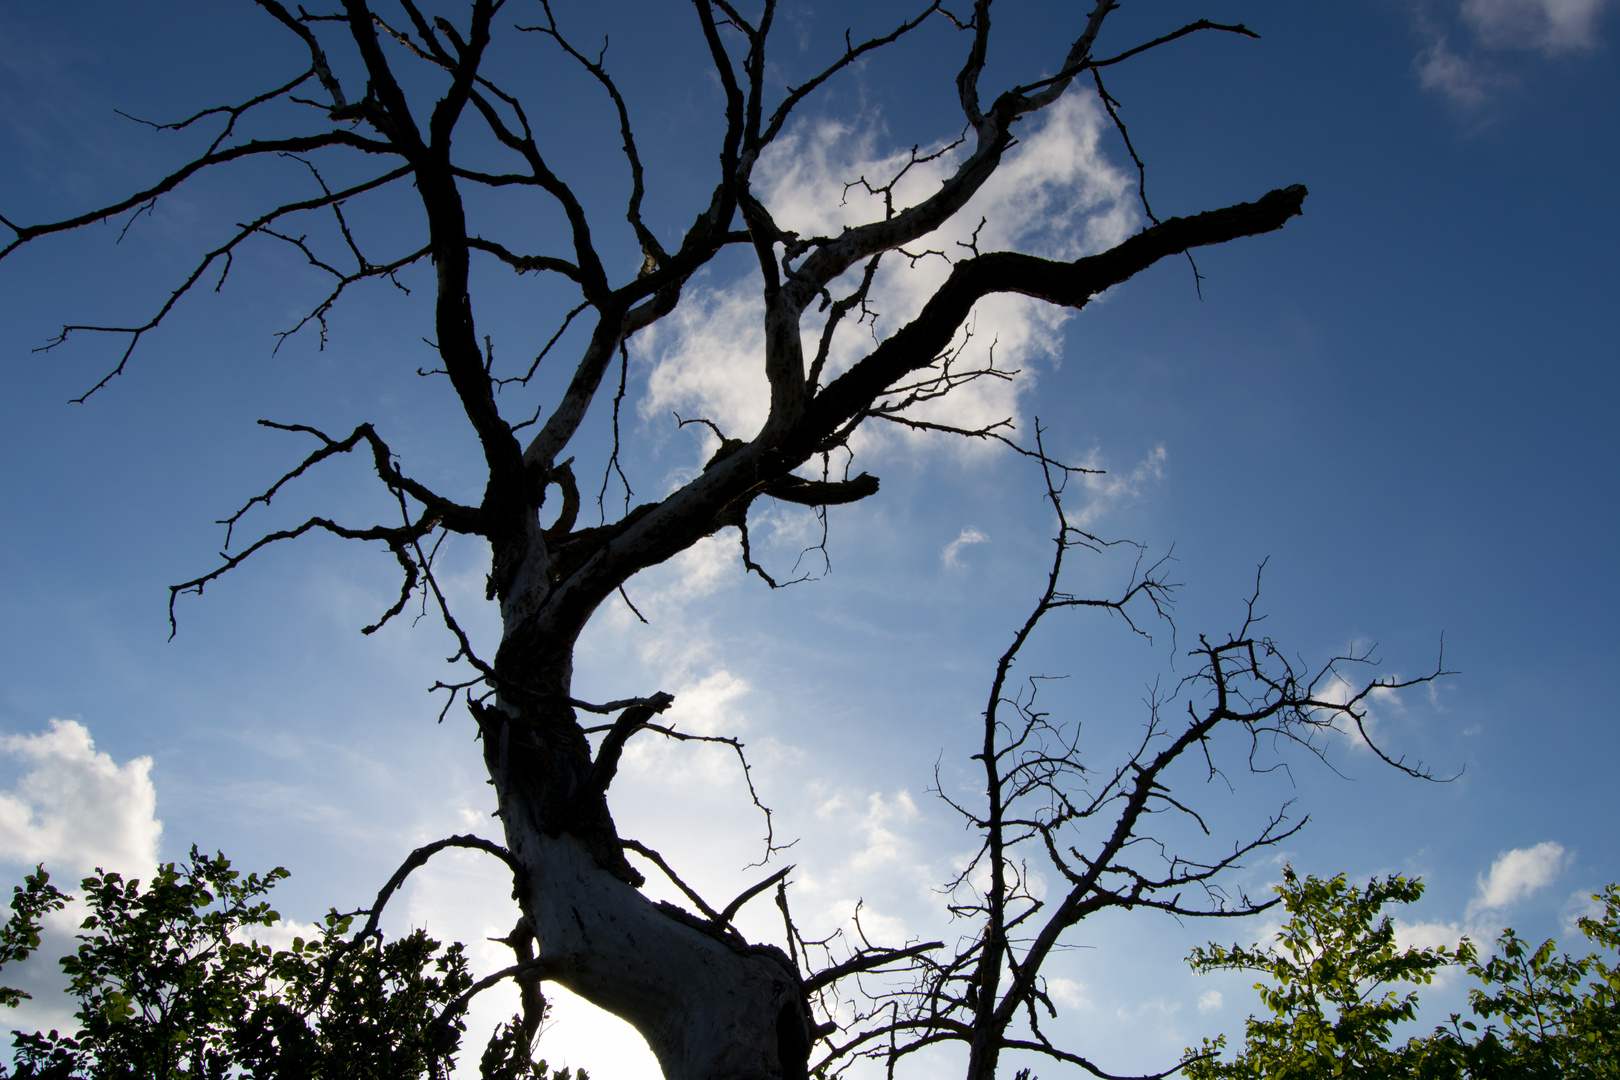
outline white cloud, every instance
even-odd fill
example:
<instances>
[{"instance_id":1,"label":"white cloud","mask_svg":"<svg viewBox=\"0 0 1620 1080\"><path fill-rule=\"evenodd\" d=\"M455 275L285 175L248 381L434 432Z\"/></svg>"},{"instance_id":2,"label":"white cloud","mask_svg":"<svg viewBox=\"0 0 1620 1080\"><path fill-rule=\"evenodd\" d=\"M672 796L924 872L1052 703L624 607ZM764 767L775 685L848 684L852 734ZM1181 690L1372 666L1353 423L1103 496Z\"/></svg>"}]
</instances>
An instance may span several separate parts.
<instances>
[{"instance_id":1,"label":"white cloud","mask_svg":"<svg viewBox=\"0 0 1620 1080\"><path fill-rule=\"evenodd\" d=\"M1372 687L1355 707L1363 716L1359 724L1346 713L1336 713L1332 719L1332 728L1345 738L1352 747L1364 751L1372 750L1369 740L1382 746L1384 742L1378 733L1383 721L1389 717L1409 714L1402 689L1383 685ZM1348 704L1364 687L1353 684L1335 669L1315 695L1319 700L1341 705ZM1347 648L1346 655L1368 655L1375 643L1359 638ZM1385 676L1391 681L1400 682L1402 677L1398 672Z\"/></svg>"},{"instance_id":2,"label":"white cloud","mask_svg":"<svg viewBox=\"0 0 1620 1080\"><path fill-rule=\"evenodd\" d=\"M1610 0L1463 0L1458 4L1420 3L1413 8L1417 32L1429 42L1414 61L1422 88L1443 94L1455 104L1472 109L1483 105L1494 92L1516 81L1503 67L1499 54L1533 51L1548 59L1591 51L1599 46L1599 23ZM1464 38L1468 44L1459 48L1456 43Z\"/></svg>"},{"instance_id":3,"label":"white cloud","mask_svg":"<svg viewBox=\"0 0 1620 1080\"><path fill-rule=\"evenodd\" d=\"M233 940L241 942L255 941L279 951L290 949L295 939L310 941L320 940L324 928L314 923L284 918L270 925L239 926L230 935Z\"/></svg>"},{"instance_id":4,"label":"white cloud","mask_svg":"<svg viewBox=\"0 0 1620 1080\"><path fill-rule=\"evenodd\" d=\"M712 595L736 579L739 563L736 551L735 533L727 530L719 535L704 538L667 561L665 573L657 576L647 575L647 579L659 582L637 606L646 610L656 609L668 615L677 613L692 601Z\"/></svg>"},{"instance_id":5,"label":"white cloud","mask_svg":"<svg viewBox=\"0 0 1620 1080\"><path fill-rule=\"evenodd\" d=\"M748 682L722 668L712 672L696 682L679 688L675 695L676 701L663 718L666 723L679 725L681 730L702 735L736 735L747 728L747 717L737 710L734 703L750 689Z\"/></svg>"},{"instance_id":6,"label":"white cloud","mask_svg":"<svg viewBox=\"0 0 1620 1080\"><path fill-rule=\"evenodd\" d=\"M1460 15L1487 48L1537 50L1547 55L1588 50L1596 47L1598 20L1608 0L1463 0Z\"/></svg>"},{"instance_id":7,"label":"white cloud","mask_svg":"<svg viewBox=\"0 0 1620 1080\"><path fill-rule=\"evenodd\" d=\"M1453 951L1458 948L1463 937L1468 937L1488 953L1490 944L1500 933L1501 927L1492 921L1476 919L1471 920L1466 926L1457 922L1432 921L1407 923L1397 919L1393 920L1396 946L1401 949L1417 948L1422 949L1444 948ZM1447 987L1459 974L1459 968L1446 967L1434 970L1433 981L1437 987Z\"/></svg>"},{"instance_id":8,"label":"white cloud","mask_svg":"<svg viewBox=\"0 0 1620 1080\"><path fill-rule=\"evenodd\" d=\"M0 791L0 860L24 866L43 862L59 887L76 894L78 881L98 867L145 880L157 863L162 824L155 817L155 791L150 778L151 758L142 756L119 765L107 754L96 751L89 731L78 721L52 719L48 730L35 735L0 736L0 753L30 768L10 790ZM26 963L7 967L5 981L36 996L8 1017L8 1025L25 1030L76 1029L69 999L58 993L64 981L55 960L75 949L73 937L88 909L83 900L45 918L40 951Z\"/></svg>"},{"instance_id":9,"label":"white cloud","mask_svg":"<svg viewBox=\"0 0 1620 1080\"><path fill-rule=\"evenodd\" d=\"M1406 923L1395 919L1394 924L1396 946L1403 949L1410 948L1429 949L1442 947L1454 950L1465 933L1472 936L1472 928L1465 930L1457 923L1434 921L1415 923Z\"/></svg>"},{"instance_id":10,"label":"white cloud","mask_svg":"<svg viewBox=\"0 0 1620 1080\"><path fill-rule=\"evenodd\" d=\"M768 410L769 392L762 365L764 302L751 279L725 289L707 289L697 286L675 312L637 337L638 352L660 356L651 373L648 390L637 408L644 419L680 412L684 418L701 417L715 422L728 437L749 438L760 426ZM712 453L716 443L707 442L704 453Z\"/></svg>"},{"instance_id":11,"label":"white cloud","mask_svg":"<svg viewBox=\"0 0 1620 1080\"><path fill-rule=\"evenodd\" d=\"M857 811L840 795L827 800L817 809L816 816L824 821L839 822L844 832L864 834L865 842L863 849L847 857L846 866L852 869L892 866L913 848L892 827L914 824L920 817L919 809L907 790L902 790L888 799L880 791L868 794L864 813Z\"/></svg>"},{"instance_id":12,"label":"white cloud","mask_svg":"<svg viewBox=\"0 0 1620 1080\"><path fill-rule=\"evenodd\" d=\"M1159 444L1126 473L1097 472L1082 474L1083 489L1088 497L1087 503L1072 520L1077 527L1086 528L1116 507L1132 501L1163 478L1167 452L1163 444ZM1086 468L1097 469L1101 463L1097 451L1092 451L1081 464Z\"/></svg>"},{"instance_id":13,"label":"white cloud","mask_svg":"<svg viewBox=\"0 0 1620 1080\"><path fill-rule=\"evenodd\" d=\"M1572 936L1579 933L1578 923L1581 918L1600 919L1604 912L1604 906L1590 889L1581 889L1574 891L1564 903L1562 920L1565 933Z\"/></svg>"},{"instance_id":14,"label":"white cloud","mask_svg":"<svg viewBox=\"0 0 1620 1080\"><path fill-rule=\"evenodd\" d=\"M625 748L621 771L644 782L655 779L658 784L676 786L697 784L713 795L728 793L748 805L744 778L734 750L719 744L680 742L645 733L631 741ZM737 705L750 688L748 683L722 667L695 681L675 685L675 702L658 722L688 735L735 737L749 728L747 715ZM765 739L750 746L750 765L762 765L773 757L774 740Z\"/></svg>"},{"instance_id":15,"label":"white cloud","mask_svg":"<svg viewBox=\"0 0 1620 1080\"><path fill-rule=\"evenodd\" d=\"M1488 874L1479 876L1476 895L1467 903L1462 922L1437 920L1412 923L1395 920L1396 944L1403 948L1456 948L1461 938L1467 936L1487 953L1502 931L1501 910L1550 884L1565 865L1565 849L1555 842L1547 841L1531 847L1504 852L1494 860ZM1455 974L1448 970L1436 972L1436 983L1443 985Z\"/></svg>"},{"instance_id":16,"label":"white cloud","mask_svg":"<svg viewBox=\"0 0 1620 1080\"><path fill-rule=\"evenodd\" d=\"M833 344L823 379L832 378L916 314L950 272L949 258L964 257L975 240L982 251L1016 247L1054 258L1072 259L1120 241L1137 223L1130 177L1104 157L1099 146L1107 121L1093 96L1068 94L1032 125L997 172L953 220L908 248L921 257L886 256L873 283L868 322L845 319ZM640 407L644 420L678 413L712 419L731 437L750 437L768 411L768 389L761 367L763 305L754 275L694 293L676 314L634 339L635 354L652 365L648 390ZM954 170L963 149L948 150L934 160L912 163L910 149L887 153L880 149L881 126L874 119L859 127L827 121L807 123L779 139L756 168L756 191L782 226L807 236L833 234L848 225L883 218L882 198L850 183L864 177L877 185L899 175L893 189L897 206L925 199ZM1021 372L1012 379L978 378L912 410L917 418L969 429L1021 418L1020 401L1035 384L1034 363L1058 361L1067 311L1024 297L1007 295L982 300L955 346L967 346L955 365L963 370L986 366L993 349L996 368ZM898 431L866 431L859 444L864 451L897 437L902 443L919 435ZM814 355L821 328L806 317L806 355ZM966 453L988 444L963 443Z\"/></svg>"},{"instance_id":17,"label":"white cloud","mask_svg":"<svg viewBox=\"0 0 1620 1080\"><path fill-rule=\"evenodd\" d=\"M1566 864L1565 849L1554 841L1545 841L1532 847L1507 851L1494 860L1488 875L1480 879L1478 896L1469 905L1469 912L1504 908L1550 884Z\"/></svg>"},{"instance_id":18,"label":"white cloud","mask_svg":"<svg viewBox=\"0 0 1620 1080\"><path fill-rule=\"evenodd\" d=\"M960 560L960 554L963 548L972 545L987 542L989 537L978 529L971 527L966 527L961 532L958 537L945 546L941 553L941 561L944 566L950 568L959 568L963 565Z\"/></svg>"},{"instance_id":19,"label":"white cloud","mask_svg":"<svg viewBox=\"0 0 1620 1080\"><path fill-rule=\"evenodd\" d=\"M1071 1008L1089 1010L1095 1007L1086 992L1087 988L1084 983L1064 977L1051 977L1046 980L1046 986L1049 996L1057 1003Z\"/></svg>"},{"instance_id":20,"label":"white cloud","mask_svg":"<svg viewBox=\"0 0 1620 1080\"><path fill-rule=\"evenodd\" d=\"M1200 995L1197 1004L1197 1009L1201 1014L1219 1010L1223 1005L1223 996L1219 991L1209 990Z\"/></svg>"},{"instance_id":21,"label":"white cloud","mask_svg":"<svg viewBox=\"0 0 1620 1080\"><path fill-rule=\"evenodd\" d=\"M51 719L49 731L34 735L13 735L0 738L0 752L33 765L11 791L0 792L0 857L12 863L46 863L50 870L78 877L99 867L132 876L143 876L157 864L162 824L155 817L155 791L150 776L152 758L141 756L118 766L108 754L96 751L89 731L78 721Z\"/></svg>"},{"instance_id":22,"label":"white cloud","mask_svg":"<svg viewBox=\"0 0 1620 1080\"><path fill-rule=\"evenodd\" d=\"M854 923L858 917L860 931L873 943L898 944L916 939L940 916L942 896L935 891L940 874L925 859L917 835L925 817L908 790L891 793L832 790L812 782L808 792L816 801L813 812L821 826L813 831L811 844L797 853L792 893L796 920L811 938L841 931L846 942L859 940Z\"/></svg>"},{"instance_id":23,"label":"white cloud","mask_svg":"<svg viewBox=\"0 0 1620 1080\"><path fill-rule=\"evenodd\" d=\"M1446 36L1442 34L1416 60L1421 87L1441 93L1457 104L1467 107L1476 107L1484 103L1496 81L1477 64L1453 51Z\"/></svg>"},{"instance_id":24,"label":"white cloud","mask_svg":"<svg viewBox=\"0 0 1620 1080\"><path fill-rule=\"evenodd\" d=\"M1502 932L1501 910L1551 883L1565 864L1565 848L1549 840L1531 847L1504 852L1494 860L1488 874L1479 876L1476 895L1467 904L1462 922L1437 920L1409 923L1396 919L1394 923L1396 945L1401 948L1457 948L1461 938L1468 937L1486 954ZM1442 969L1435 973L1436 985L1447 985L1457 974L1456 969Z\"/></svg>"}]
</instances>

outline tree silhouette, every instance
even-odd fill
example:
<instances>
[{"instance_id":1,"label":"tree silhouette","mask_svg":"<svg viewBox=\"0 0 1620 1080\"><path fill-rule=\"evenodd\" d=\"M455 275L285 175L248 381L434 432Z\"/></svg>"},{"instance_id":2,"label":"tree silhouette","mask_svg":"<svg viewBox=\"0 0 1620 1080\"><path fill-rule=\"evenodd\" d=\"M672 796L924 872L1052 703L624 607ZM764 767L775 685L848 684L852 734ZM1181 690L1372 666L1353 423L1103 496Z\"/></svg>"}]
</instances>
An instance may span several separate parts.
<instances>
[{"instance_id":1,"label":"tree silhouette","mask_svg":"<svg viewBox=\"0 0 1620 1080\"><path fill-rule=\"evenodd\" d=\"M991 1077L1001 1047L1029 1047L1107 1075L1039 1034L1040 964L1060 934L1096 909L1147 906L1187 914L1252 913L1259 905L1209 892L1202 907L1178 899L1183 886L1203 886L1246 851L1289 835L1280 817L1227 853L1154 876L1131 865L1147 812L1178 805L1160 780L1182 753L1204 754L1217 727L1319 747L1315 734L1360 715L1361 696L1329 700L1318 677L1301 676L1250 623L1226 640L1200 641L1184 729L1154 718L1139 751L1082 798L1077 750L1026 696L1006 697L1009 665L1039 619L1062 606L1096 606L1124 614L1168 596L1157 570L1133 578L1122 598L1082 602L1058 588L1064 551L1101 542L1062 518L1049 588L999 668L985 719L986 809L960 808L983 837L988 886L964 874L959 910L983 927L954 958L937 943L861 946L816 968L789 915L782 870L723 906L704 902L655 851L618 836L607 798L631 738L736 740L678 732L658 721L671 695L629 687L620 701L583 702L572 691L575 642L594 614L632 578L725 528L736 528L746 569L774 588L781 584L751 556L749 513L765 499L824 510L875 496L878 478L850 468L856 431L878 422L1004 443L1037 462L1061 520L1063 484L1075 471L1003 423L952 425L929 407L979 382L1009 375L971 335L975 304L1005 293L1073 309L1165 258L1279 229L1300 212L1307 191L1296 184L1193 216L1158 219L1132 236L1076 259L978 248L978 229L951 251L913 250L965 212L1008 157L1020 128L1067 97L1094 92L1142 169L1104 81L1113 67L1197 33L1255 37L1246 27L1200 20L1143 40L1111 41L1114 1L1052 19L1052 54L1018 58L1022 82L984 86L993 43L992 0L956 11L937 1L843 49L802 82L780 89L772 51L776 1L692 0L692 44L706 55L723 101L707 184L677 232L643 210L654 176L641 157L631 102L605 56L571 38L552 6L475 0L444 16L413 0L382 6L351 0L329 14L257 0L269 28L296 38L309 64L261 93L154 128L214 132L203 151L123 198L58 221L14 223L0 259L54 235L145 210L206 174L262 166L279 196L221 236L144 321L65 326L50 346L90 333L120 340L119 360L79 400L105 390L187 293L220 286L253 243L289 244L331 281L326 295L285 333L326 333L327 313L355 287L430 266L433 373L446 381L479 444L486 471L477 501L459 501L419 480L371 422L334 435L303 423L260 422L314 442L314 449L229 517L219 564L171 589L170 611L270 545L318 532L385 546L402 572L397 600L363 631L371 634L418 597L436 609L457 644L445 707L463 700L480 735L524 918L510 940L521 962L502 974L557 982L636 1026L670 1078L805 1077L813 1057L833 1068L879 1046L891 1059L943 1040L970 1044L969 1076ZM628 342L691 304L694 277L732 248L752 256L763 312L757 366L769 388L769 409L757 429L733 431L700 417L717 448L699 473L660 498L609 515L604 493L619 467L618 415L627 393ZM920 140L890 177L850 177L879 211L821 236L783 227L754 173L806 104L856 64L875 63L920 35L953 32L960 129ZM590 134L621 154L630 196L611 217L565 178L574 146L549 121L566 103L532 92L525 64L575 64L609 101L618 122ZM334 512L237 542L250 513L329 458L367 456L399 518L351 524ZM533 363L499 364L482 323L475 259L537 278L547 297L568 294L567 312ZM498 605L502 635L494 655L480 655L434 574L435 545L449 533L483 538L491 550L486 601ZM881 327L870 304L879 266L904 272L937 258L949 271L900 325ZM1041 905L1022 891L1014 853L1030 843L1045 851L1071 891L1029 942L1017 935ZM590 411L611 412L614 441L601 469L600 524L586 524L576 463ZM826 1012L829 992L878 968L911 970L918 980L901 1002L884 991L850 1016ZM773 890L787 919L787 949L747 942L730 923L742 905ZM647 900L628 850L669 876L697 910ZM535 374L570 347L572 367L556 400L540 402ZM382 231L350 224L372 200L415 208ZM1062 833L1109 817L1103 847L1085 856ZM530 221L560 221L560 246L529 251ZM920 194L903 181L922 165L943 169L941 182ZM416 852L380 896L372 918L406 874L442 844ZM289 159L304 172L298 190L283 180ZM497 236L470 220L507 224ZM1025 1014L1033 1033L1011 1032Z\"/></svg>"}]
</instances>

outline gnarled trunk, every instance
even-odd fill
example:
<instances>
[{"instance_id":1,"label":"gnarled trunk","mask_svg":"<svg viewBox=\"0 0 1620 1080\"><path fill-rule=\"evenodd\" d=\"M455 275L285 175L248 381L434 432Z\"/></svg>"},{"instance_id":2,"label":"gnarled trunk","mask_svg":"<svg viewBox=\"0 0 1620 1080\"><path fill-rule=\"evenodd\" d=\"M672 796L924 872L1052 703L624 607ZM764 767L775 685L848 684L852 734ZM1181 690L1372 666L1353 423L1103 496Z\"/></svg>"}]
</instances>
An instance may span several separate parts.
<instances>
[{"instance_id":1,"label":"gnarled trunk","mask_svg":"<svg viewBox=\"0 0 1620 1080\"><path fill-rule=\"evenodd\" d=\"M472 706L483 737L485 759L496 789L508 848L519 869L518 900L532 926L543 976L630 1023L646 1039L668 1080L757 1080L806 1077L812 1025L802 978L795 964L777 947L751 945L730 927L716 925L666 903L653 903L638 890L643 878L626 861L606 803L603 764L595 761L568 698L568 645L547 645L549 663L534 664L539 648L526 642L527 678L513 684L533 687L535 665L549 674L544 693L518 702L510 692L489 706Z\"/></svg>"}]
</instances>

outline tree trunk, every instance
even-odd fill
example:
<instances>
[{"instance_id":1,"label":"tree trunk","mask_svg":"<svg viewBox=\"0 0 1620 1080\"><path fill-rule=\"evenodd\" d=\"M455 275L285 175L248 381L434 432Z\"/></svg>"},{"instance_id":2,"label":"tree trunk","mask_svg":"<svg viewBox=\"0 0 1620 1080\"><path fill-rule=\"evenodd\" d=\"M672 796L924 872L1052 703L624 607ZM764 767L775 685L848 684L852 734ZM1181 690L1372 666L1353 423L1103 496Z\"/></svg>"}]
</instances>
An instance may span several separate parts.
<instances>
[{"instance_id":1,"label":"tree trunk","mask_svg":"<svg viewBox=\"0 0 1620 1080\"><path fill-rule=\"evenodd\" d=\"M521 871L517 899L532 924L544 976L630 1023L647 1040L667 1080L802 1080L807 1074L811 1021L801 975L790 959L776 947L750 945L733 929L717 926L666 903L652 903L637 889L643 878L626 861L605 800L605 778L593 772L590 748L568 700L569 646L552 645L542 649L530 642L503 655L525 654L523 686L534 687L537 666L547 675L545 693L519 703L505 693L491 706L473 706L484 742L484 757L495 785L508 848Z\"/></svg>"}]
</instances>

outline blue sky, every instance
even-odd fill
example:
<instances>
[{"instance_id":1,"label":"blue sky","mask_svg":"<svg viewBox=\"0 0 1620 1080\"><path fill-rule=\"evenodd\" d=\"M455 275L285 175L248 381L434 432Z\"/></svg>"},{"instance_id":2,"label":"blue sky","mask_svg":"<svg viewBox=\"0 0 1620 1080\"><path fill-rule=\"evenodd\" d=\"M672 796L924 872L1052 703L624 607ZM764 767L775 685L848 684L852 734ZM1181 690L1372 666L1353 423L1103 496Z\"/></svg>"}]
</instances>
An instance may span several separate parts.
<instances>
[{"instance_id":1,"label":"blue sky","mask_svg":"<svg viewBox=\"0 0 1620 1080\"><path fill-rule=\"evenodd\" d=\"M1147 56L1112 77L1160 215L1197 212L1303 182L1312 195L1285 231L1200 253L1201 300L1186 264L1167 261L1066 321L1014 304L983 316L1021 380L961 408L1041 421L1056 452L1109 470L1070 500L1096 531L1175 553L1180 644L1234 627L1261 560L1268 633L1309 661L1376 641L1385 674L1428 671L1444 635L1447 680L1378 707L1384 744L1458 779L1435 785L1404 779L1346 740L1291 774L1186 788L1234 831L1287 800L1313 823L1278 854L1306 873L1421 873L1431 891L1406 920L1421 940L1503 927L1565 939L1580 897L1620 877L1613 670L1616 651L1616 169L1620 155L1619 25L1607 0L1377 0L1364 4L1125 3L1115 29L1123 43L1203 17L1248 23L1262 40L1199 36ZM223 518L307 451L302 442L252 425L260 416L343 431L370 420L430 483L476 493L477 451L444 386L413 373L428 362L421 292L361 291L334 316L325 350L307 330L273 353L274 337L318 297L319 283L288 250L261 246L242 258L222 292L189 297L102 394L70 405L116 359L110 341L33 352L64 323L125 320L152 307L228 224L299 177L288 169L213 178L161 203L116 246L117 224L34 245L0 264L0 788L0 858L14 877L41 858L67 876L218 847L248 868L289 867L281 910L299 921L364 902L412 845L469 828L496 835L470 724L426 694L452 648L431 618L360 636L397 588L387 554L316 539L273 551L179 607L180 633L167 642L166 587L210 567ZM584 697L671 690L683 725L743 736L794 863L799 911L831 929L863 898L871 923L902 937L943 932L937 885L969 843L928 789L961 766L994 659L1038 592L1051 525L1035 472L1008 453L885 436L860 447L883 492L831 515L830 574L777 593L746 577L726 535L631 584L650 627L604 607L578 657ZM159 15L88 3L0 6L0 214L24 222L67 215L132 189L192 148L113 113L167 119L268 84L299 60L250 4L167 4ZM1181 926L1147 916L1082 929L1054 974L1075 1044L1119 1070L1160 1068L1205 1034L1237 1030L1255 1002L1240 980L1196 979L1179 959L1206 937L1258 936L1264 927ZM841 183L899 150L952 137L955 39L943 30L838 79L766 173L787 219L830 214ZM642 497L699 467L706 448L670 411L744 423L760 400L747 381L746 263L719 263L691 296L699 313L632 349L626 471ZM673 4L617 3L569 13L584 41L612 32L608 58L642 124L657 228L681 229L708 177L714 86L679 49L690 18ZM1092 100L1080 94L1024 138L1021 181L994 193L995 235L1045 252L1074 249L1138 227L1131 163ZM710 893L729 896L756 875L760 828L724 758L649 746L631 755L614 807L622 831L673 854ZM1025 670L1067 676L1059 698L1106 749L1139 724L1144 683L1185 669L1164 632L1149 646L1101 620L1053 621ZM494 868L453 858L423 874L395 916L471 942L505 932L515 916ZM586 150L604 105L544 66L532 78L569 105L547 115L555 139L580 141L568 177L605 200L621 198L614 139ZM566 1000L544 1050L607 1078L649 1076L646 1051ZM259 524L387 511L357 463L339 463L285 494ZM479 312L499 351L532 352L563 310L557 297L492 279ZM892 20L895 4L789 8L781 60L789 74L833 54L845 24ZM1050 68L1075 11L1039 3L1009 14L1001 71ZM445 575L480 641L494 635L476 546L450 544ZM808 523L782 512L757 528L772 567L792 567ZM402 201L357 216L383 249ZM486 208L487 220L542 242L548 226ZM1281 876L1264 857L1233 879L1257 890ZM1098 563L1076 579L1105 589L1121 568ZM1435 1020L1463 988L1433 990Z\"/></svg>"}]
</instances>

